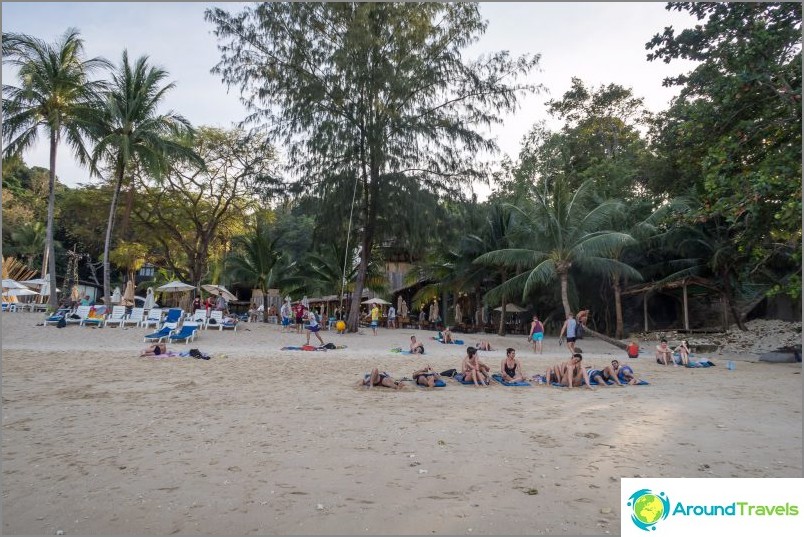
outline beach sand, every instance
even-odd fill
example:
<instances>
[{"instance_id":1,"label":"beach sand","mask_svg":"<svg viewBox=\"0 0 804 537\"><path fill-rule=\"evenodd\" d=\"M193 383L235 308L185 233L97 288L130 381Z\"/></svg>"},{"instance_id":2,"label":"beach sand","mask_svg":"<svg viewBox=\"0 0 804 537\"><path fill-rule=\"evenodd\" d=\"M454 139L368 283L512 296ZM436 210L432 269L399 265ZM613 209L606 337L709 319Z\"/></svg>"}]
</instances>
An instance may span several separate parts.
<instances>
[{"instance_id":1,"label":"beach sand","mask_svg":"<svg viewBox=\"0 0 804 537\"><path fill-rule=\"evenodd\" d=\"M277 325L243 324L238 332L205 330L194 344L169 346L171 350L197 348L214 356L208 361L190 358L138 358L146 328L35 327L43 316L29 313L2 313L3 478L2 529L5 534L192 534L238 535L261 534L619 534L621 477L800 477L802 473L802 365L757 363L755 355L708 355L718 366L701 370L658 366L648 353L629 361L621 350L591 338L580 341L587 365L604 366L615 356L632 366L651 386L588 389L473 387L450 382L446 388L429 391L412 386L400 391L358 388L354 384L375 365L400 379L426 361L439 370L458 368L465 347L439 344L429 339L435 332L402 329L347 335L322 332L324 339L349 348L324 352L280 351L280 346L304 344L304 335L280 334ZM487 336L497 350L480 354L496 371L508 345L516 348L528 375L569 357L554 337L546 337L544 355L534 355L524 336ZM390 353L391 347L406 347L412 333L424 341L428 355L422 358ZM455 334L472 345L479 336ZM726 370L726 360L736 361L735 371Z\"/></svg>"}]
</instances>

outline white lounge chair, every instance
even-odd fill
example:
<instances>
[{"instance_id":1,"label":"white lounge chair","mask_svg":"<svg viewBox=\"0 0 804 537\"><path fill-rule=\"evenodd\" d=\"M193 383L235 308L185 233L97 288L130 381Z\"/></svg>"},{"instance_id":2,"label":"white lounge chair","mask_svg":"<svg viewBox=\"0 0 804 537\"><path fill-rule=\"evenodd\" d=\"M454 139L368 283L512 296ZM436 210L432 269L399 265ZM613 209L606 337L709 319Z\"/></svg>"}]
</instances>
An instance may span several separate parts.
<instances>
[{"instance_id":1,"label":"white lounge chair","mask_svg":"<svg viewBox=\"0 0 804 537\"><path fill-rule=\"evenodd\" d=\"M206 309L196 309L193 314L191 320L195 322L199 323L200 327L206 329L208 320L207 316Z\"/></svg>"},{"instance_id":2,"label":"white lounge chair","mask_svg":"<svg viewBox=\"0 0 804 537\"><path fill-rule=\"evenodd\" d=\"M162 323L163 311L161 308L152 308L148 313L146 318L142 321L141 326L146 327L146 328L152 325L156 328Z\"/></svg>"},{"instance_id":3,"label":"white lounge chair","mask_svg":"<svg viewBox=\"0 0 804 537\"><path fill-rule=\"evenodd\" d=\"M146 319L145 313L143 308L132 308L132 312L122 321L121 326L125 327L127 324L132 324L136 326L141 326Z\"/></svg>"},{"instance_id":4,"label":"white lounge chair","mask_svg":"<svg viewBox=\"0 0 804 537\"><path fill-rule=\"evenodd\" d=\"M126 308L125 306L114 306L111 313L105 320L103 324L106 328L111 324L116 324L119 328L127 317Z\"/></svg>"},{"instance_id":5,"label":"white lounge chair","mask_svg":"<svg viewBox=\"0 0 804 537\"><path fill-rule=\"evenodd\" d=\"M210 316L208 322L207 327L211 326L216 327L221 331L226 328L233 329L235 332L237 324L230 324L224 323L223 312L219 310L215 310L210 312ZM214 323L211 321L214 319Z\"/></svg>"}]
</instances>

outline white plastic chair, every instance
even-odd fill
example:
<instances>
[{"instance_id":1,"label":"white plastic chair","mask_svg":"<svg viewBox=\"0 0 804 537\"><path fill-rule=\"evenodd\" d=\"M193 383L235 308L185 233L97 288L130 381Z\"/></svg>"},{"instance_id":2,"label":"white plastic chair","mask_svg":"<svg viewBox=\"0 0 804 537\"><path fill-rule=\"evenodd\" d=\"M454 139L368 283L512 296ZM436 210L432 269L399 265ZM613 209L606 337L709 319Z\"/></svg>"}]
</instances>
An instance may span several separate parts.
<instances>
[{"instance_id":1,"label":"white plastic chair","mask_svg":"<svg viewBox=\"0 0 804 537\"><path fill-rule=\"evenodd\" d=\"M136 326L141 326L146 319L144 309L134 307L136 308L132 308L132 312L122 321L121 325L124 327L129 324L132 324Z\"/></svg>"},{"instance_id":2,"label":"white plastic chair","mask_svg":"<svg viewBox=\"0 0 804 537\"><path fill-rule=\"evenodd\" d=\"M160 308L152 308L148 313L146 318L141 322L141 326L146 327L146 328L152 325L156 328L161 324L163 315L163 310Z\"/></svg>"},{"instance_id":3,"label":"white plastic chair","mask_svg":"<svg viewBox=\"0 0 804 537\"><path fill-rule=\"evenodd\" d=\"M105 320L103 324L106 328L111 324L117 324L120 328L123 322L127 317L126 310L126 306L114 306L111 313Z\"/></svg>"}]
</instances>

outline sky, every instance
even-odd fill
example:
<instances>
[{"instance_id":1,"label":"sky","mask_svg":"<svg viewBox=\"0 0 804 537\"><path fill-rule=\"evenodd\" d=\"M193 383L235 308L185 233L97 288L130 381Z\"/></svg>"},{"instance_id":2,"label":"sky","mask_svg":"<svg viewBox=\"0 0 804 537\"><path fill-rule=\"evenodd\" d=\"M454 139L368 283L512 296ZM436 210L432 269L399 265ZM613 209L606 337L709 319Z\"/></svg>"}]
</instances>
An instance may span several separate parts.
<instances>
[{"instance_id":1,"label":"sky","mask_svg":"<svg viewBox=\"0 0 804 537\"><path fill-rule=\"evenodd\" d=\"M687 14L667 11L663 2L577 2L481 2L480 13L489 22L487 32L465 54L470 58L493 51L507 50L514 56L528 53L541 55L540 69L531 73L527 81L545 86L546 92L522 98L519 111L504 117L504 122L489 133L496 138L502 152L515 160L523 137L538 121L547 121L549 127L557 130L561 125L547 115L545 103L552 98L559 99L570 87L572 77L579 77L589 88L616 83L633 89L636 96L644 98L648 109L657 112L665 109L679 89L662 87L664 77L688 71L695 65L678 59L670 64L646 61L645 43L669 25L678 30L695 25L695 19ZM217 75L209 71L220 59L212 25L204 20L204 9L216 5L233 12L239 10L240 3L175 2L171 3L99 3L3 2L2 7L2 30L29 34L49 42L56 41L69 26L80 29L88 57L103 56L118 66L123 50L127 48L130 58L148 55L153 63L167 70L176 87L165 100L164 111L173 110L183 115L194 125L231 127L247 115L237 89L228 90ZM96 181L74 160L66 146L58 149L57 172L60 181L71 186ZM47 137L40 135L40 142L23 157L29 166L49 167ZM3 83L17 85L13 72L4 65L2 69ZM478 193L482 199L488 191L480 186Z\"/></svg>"}]
</instances>

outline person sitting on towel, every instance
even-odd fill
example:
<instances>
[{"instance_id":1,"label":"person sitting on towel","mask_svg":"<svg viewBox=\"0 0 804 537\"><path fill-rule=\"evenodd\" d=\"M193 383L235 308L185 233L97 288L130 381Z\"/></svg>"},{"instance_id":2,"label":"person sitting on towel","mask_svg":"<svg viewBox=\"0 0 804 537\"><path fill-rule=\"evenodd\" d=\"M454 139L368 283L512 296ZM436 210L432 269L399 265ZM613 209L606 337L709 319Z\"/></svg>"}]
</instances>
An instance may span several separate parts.
<instances>
[{"instance_id":1,"label":"person sitting on towel","mask_svg":"<svg viewBox=\"0 0 804 537\"><path fill-rule=\"evenodd\" d=\"M388 373L379 371L378 368L374 368L371 373L365 376L358 384L358 386L364 386L371 388L374 386L382 386L397 389L403 389L404 387L399 381L395 381Z\"/></svg>"},{"instance_id":2,"label":"person sitting on towel","mask_svg":"<svg viewBox=\"0 0 804 537\"><path fill-rule=\"evenodd\" d=\"M659 345L656 346L656 359L657 363L665 365L671 365L678 366L676 365L672 355L672 350L668 347L668 343L666 339L662 338Z\"/></svg>"},{"instance_id":3,"label":"person sitting on towel","mask_svg":"<svg viewBox=\"0 0 804 537\"><path fill-rule=\"evenodd\" d=\"M678 352L681 360L682 365L686 366L689 365L689 360L690 350L689 345L687 340L682 340L681 344L677 346L674 350L674 352Z\"/></svg>"},{"instance_id":4,"label":"person sitting on towel","mask_svg":"<svg viewBox=\"0 0 804 537\"><path fill-rule=\"evenodd\" d=\"M591 381L596 380L600 386L601 385L610 386L609 381L614 383L610 385L623 386L623 385L618 378L619 360L612 360L610 365L606 366L603 370L592 368L588 371L588 376Z\"/></svg>"},{"instance_id":5,"label":"person sitting on towel","mask_svg":"<svg viewBox=\"0 0 804 537\"><path fill-rule=\"evenodd\" d=\"M633 370L629 365L625 365L620 367L618 373L618 379L621 383L626 384L634 385L638 384L643 381L635 377Z\"/></svg>"},{"instance_id":6,"label":"person sitting on towel","mask_svg":"<svg viewBox=\"0 0 804 537\"><path fill-rule=\"evenodd\" d=\"M461 369L465 381L473 381L476 386L484 385L488 386L490 378L489 372L490 368L485 364L479 361L477 354L477 350L473 347L468 347L466 357L462 360Z\"/></svg>"},{"instance_id":7,"label":"person sitting on towel","mask_svg":"<svg viewBox=\"0 0 804 537\"><path fill-rule=\"evenodd\" d=\"M417 341L415 334L410 337L411 341L409 350L413 354L424 354L424 347L422 343Z\"/></svg>"},{"instance_id":8,"label":"person sitting on towel","mask_svg":"<svg viewBox=\"0 0 804 537\"><path fill-rule=\"evenodd\" d=\"M493 350L489 340L481 340L477 343L476 347L478 350L487 351L491 351Z\"/></svg>"},{"instance_id":9,"label":"person sitting on towel","mask_svg":"<svg viewBox=\"0 0 804 537\"><path fill-rule=\"evenodd\" d=\"M434 388L436 380L440 379L440 376L429 364L418 370L413 372L412 376L416 384L430 388Z\"/></svg>"},{"instance_id":10,"label":"person sitting on towel","mask_svg":"<svg viewBox=\"0 0 804 537\"><path fill-rule=\"evenodd\" d=\"M446 344L450 344L454 343L453 336L452 338L452 333L449 328L450 327L445 327L445 328L442 334L442 342Z\"/></svg>"},{"instance_id":11,"label":"person sitting on towel","mask_svg":"<svg viewBox=\"0 0 804 537\"><path fill-rule=\"evenodd\" d=\"M585 385L592 390L586 370L581 364L583 358L582 354L575 352L570 360L556 365L548 369L545 375L548 383L557 382L569 388L582 386Z\"/></svg>"},{"instance_id":12,"label":"person sitting on towel","mask_svg":"<svg viewBox=\"0 0 804 537\"><path fill-rule=\"evenodd\" d=\"M508 382L519 382L525 380L525 375L520 361L516 357L516 350L508 347L506 356L502 361L500 370L503 381Z\"/></svg>"}]
</instances>

